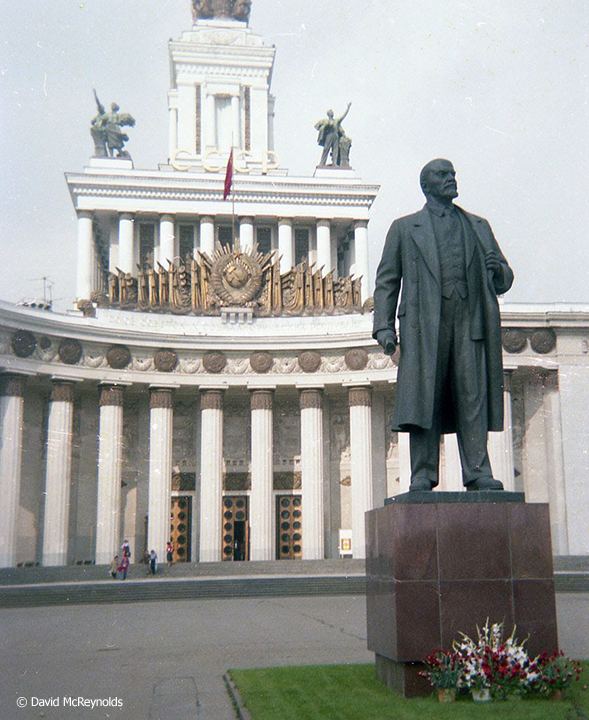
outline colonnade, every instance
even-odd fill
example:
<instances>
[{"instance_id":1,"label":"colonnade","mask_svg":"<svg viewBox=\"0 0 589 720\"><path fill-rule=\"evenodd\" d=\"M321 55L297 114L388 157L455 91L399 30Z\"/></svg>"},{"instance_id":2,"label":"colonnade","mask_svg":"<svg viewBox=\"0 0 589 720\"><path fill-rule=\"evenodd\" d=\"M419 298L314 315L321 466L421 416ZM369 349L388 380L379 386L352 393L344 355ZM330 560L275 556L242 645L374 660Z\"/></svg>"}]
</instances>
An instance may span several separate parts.
<instances>
[{"instance_id":1,"label":"colonnade","mask_svg":"<svg viewBox=\"0 0 589 720\"><path fill-rule=\"evenodd\" d=\"M42 555L43 566L67 564L70 491L72 461L74 382L54 378L47 416ZM109 563L121 542L121 490L123 451L123 408L126 390L124 384L102 383L99 388L99 416L95 563ZM302 526L302 558L319 560L325 556L326 538L326 440L324 436L324 390L323 386L299 388L300 412ZM251 388L251 483L249 495L250 559L269 560L276 558L276 539L273 459L274 388ZM223 438L225 387L200 388L201 442L198 560L205 562L222 560ZM6 374L0 379L0 433L0 566L13 566L15 561L23 441L25 376ZM174 387L161 385L149 388L148 544L163 558L169 534L173 441ZM383 502L373 478L372 387L357 385L347 388L349 412L351 484L351 520L354 557L363 557L365 550L364 513ZM511 412L512 402L509 373L506 373L505 411L506 423L504 432L490 434L490 454L495 476L504 482L506 490L515 490ZM441 490L462 490L459 455L452 436L446 436ZM402 492L408 490L410 474L407 434L399 434L399 466ZM560 469L555 498L547 497L551 504L559 500L565 483ZM559 403L554 391L545 398L551 407ZM566 530L559 529L562 543L566 543ZM558 448L558 437L551 441Z\"/></svg>"},{"instance_id":2,"label":"colonnade","mask_svg":"<svg viewBox=\"0 0 589 720\"><path fill-rule=\"evenodd\" d=\"M90 299L92 292L104 289L103 271L96 247L93 213L86 211L78 211L78 254L77 299ZM115 266L124 272L136 276L139 250L137 235L135 231L135 214L121 211L117 217L111 217L112 231L108 236L110 245L111 264L110 271L115 271ZM369 295L368 278L368 236L367 221L359 220L351 223L353 234L349 255L350 274L362 278L362 301L366 300ZM315 225L300 225L315 232L316 242L316 267L321 268L324 275L337 270L337 240L332 222L325 219L315 220ZM176 217L170 214L160 214L157 219L159 240L154 250L154 259L164 265L179 256L179 242L175 229ZM280 272L285 273L295 266L295 234L296 218L274 218L277 229L277 248L280 258ZM215 249L217 218L207 215L194 218L194 224L199 226L198 238L195 242L195 248L212 256ZM255 217L241 216L238 220L240 245L243 251L247 252L254 248L255 240Z\"/></svg>"}]
</instances>

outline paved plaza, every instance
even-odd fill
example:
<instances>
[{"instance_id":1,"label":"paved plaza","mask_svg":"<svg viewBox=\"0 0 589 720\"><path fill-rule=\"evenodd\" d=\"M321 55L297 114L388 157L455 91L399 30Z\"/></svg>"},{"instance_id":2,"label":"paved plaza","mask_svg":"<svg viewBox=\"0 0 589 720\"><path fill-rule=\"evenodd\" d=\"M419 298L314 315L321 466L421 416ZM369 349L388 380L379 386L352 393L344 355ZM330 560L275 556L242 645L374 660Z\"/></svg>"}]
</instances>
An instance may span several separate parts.
<instances>
[{"instance_id":1,"label":"paved plaza","mask_svg":"<svg viewBox=\"0 0 589 720\"><path fill-rule=\"evenodd\" d=\"M161 720L234 720L235 714L221 678L226 669L323 663L360 663L374 660L366 648L365 596L345 597L260 598L163 602L0 610L1 653L0 658L0 720L66 719ZM587 629L589 594L558 594L557 601L560 642L565 652L579 658L589 658L589 639ZM122 702L122 707L64 706L64 698L95 700L112 698L111 703ZM59 699L60 706L41 706L36 699ZM16 699L25 698L27 706L19 710Z\"/></svg>"}]
</instances>

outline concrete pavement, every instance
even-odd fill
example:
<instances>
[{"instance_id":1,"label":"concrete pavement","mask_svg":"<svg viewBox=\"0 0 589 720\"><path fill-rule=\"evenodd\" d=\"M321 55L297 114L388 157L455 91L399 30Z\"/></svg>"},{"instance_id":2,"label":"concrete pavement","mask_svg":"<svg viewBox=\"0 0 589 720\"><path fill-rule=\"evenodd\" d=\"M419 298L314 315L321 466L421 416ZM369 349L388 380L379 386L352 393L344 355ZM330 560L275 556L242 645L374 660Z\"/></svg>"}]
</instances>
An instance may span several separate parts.
<instances>
[{"instance_id":1,"label":"concrete pavement","mask_svg":"<svg viewBox=\"0 0 589 720\"><path fill-rule=\"evenodd\" d=\"M0 610L0 720L30 720L44 717L53 720L109 718L113 720L233 720L235 715L221 677L227 669L308 664L373 662L373 657L366 649L365 596L258 598L139 603L120 605L84 605ZM557 594L560 642L566 653L578 658L589 658L589 634L587 630L589 594ZM122 702L122 707L64 707L64 698L80 698L88 701L111 698L111 703ZM34 698L61 702L59 706L32 706ZM19 696L28 702L21 710L16 704Z\"/></svg>"}]
</instances>

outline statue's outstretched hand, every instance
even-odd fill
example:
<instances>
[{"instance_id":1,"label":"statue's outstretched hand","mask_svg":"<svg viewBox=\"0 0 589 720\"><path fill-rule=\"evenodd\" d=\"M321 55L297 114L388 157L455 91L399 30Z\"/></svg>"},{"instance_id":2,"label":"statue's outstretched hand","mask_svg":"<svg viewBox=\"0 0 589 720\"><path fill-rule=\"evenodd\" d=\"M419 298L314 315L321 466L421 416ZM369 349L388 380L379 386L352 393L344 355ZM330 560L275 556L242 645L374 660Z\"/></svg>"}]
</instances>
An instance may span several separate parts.
<instances>
[{"instance_id":1,"label":"statue's outstretched hand","mask_svg":"<svg viewBox=\"0 0 589 720\"><path fill-rule=\"evenodd\" d=\"M396 334L389 329L385 329L377 332L376 335L377 342L381 345L386 355L393 355L395 352L398 344Z\"/></svg>"}]
</instances>

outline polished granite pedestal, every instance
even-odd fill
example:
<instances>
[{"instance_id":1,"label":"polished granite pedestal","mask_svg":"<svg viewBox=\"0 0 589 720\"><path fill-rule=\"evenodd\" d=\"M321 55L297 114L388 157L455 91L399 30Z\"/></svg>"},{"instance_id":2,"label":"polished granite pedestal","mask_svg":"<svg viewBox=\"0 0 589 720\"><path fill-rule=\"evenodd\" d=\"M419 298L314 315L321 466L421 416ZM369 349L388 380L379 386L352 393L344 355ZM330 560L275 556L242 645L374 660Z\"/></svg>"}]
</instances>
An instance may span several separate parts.
<instances>
[{"instance_id":1,"label":"polished granite pedestal","mask_svg":"<svg viewBox=\"0 0 589 720\"><path fill-rule=\"evenodd\" d=\"M531 655L557 649L557 631L548 504L526 504L522 493L494 492L439 492L409 493L386 500L385 507L367 512L367 602L368 648L376 654L377 676L388 685L408 697L429 694L432 688L417 674L422 668L421 661L436 648L449 649L461 631L476 638L476 626L503 621L508 635L515 625L519 640L529 637L526 647Z\"/></svg>"}]
</instances>

